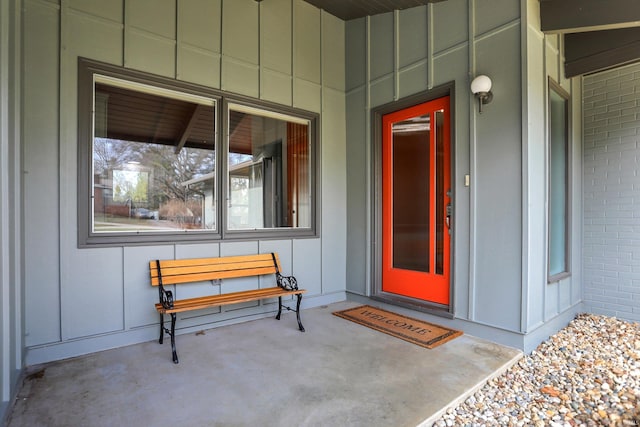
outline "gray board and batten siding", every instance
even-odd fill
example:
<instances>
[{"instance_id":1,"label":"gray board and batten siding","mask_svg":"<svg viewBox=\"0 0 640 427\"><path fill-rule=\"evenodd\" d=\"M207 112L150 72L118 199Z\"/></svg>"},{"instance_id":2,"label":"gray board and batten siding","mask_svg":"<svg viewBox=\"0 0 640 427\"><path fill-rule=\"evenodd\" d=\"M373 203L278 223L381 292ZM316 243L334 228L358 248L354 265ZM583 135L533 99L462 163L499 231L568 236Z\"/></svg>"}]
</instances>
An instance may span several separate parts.
<instances>
[{"instance_id":1,"label":"gray board and batten siding","mask_svg":"<svg viewBox=\"0 0 640 427\"><path fill-rule=\"evenodd\" d=\"M204 0L184 2L147 0L102 2L24 0L24 80L30 82L24 89L24 140L25 238L25 326L26 364L34 364L153 339L159 322L152 303L157 297L149 285L148 260L158 259L279 252L285 272L296 275L308 291L304 306L308 307L345 299L346 225L346 187L344 61L344 22L300 0L271 2ZM199 244L168 243L156 245L77 248L77 78L78 56L306 110L321 113L319 150L321 170L319 174L320 238L235 241L215 241ZM182 320L183 332L271 314L274 307L255 303L234 311L217 310ZM235 287L254 286L238 280Z\"/></svg>"},{"instance_id":2,"label":"gray board and batten siding","mask_svg":"<svg viewBox=\"0 0 640 427\"><path fill-rule=\"evenodd\" d=\"M452 113L454 218L452 296L454 318L447 325L463 327L470 333L529 349L572 316L580 305L580 216L580 168L573 169L574 200L574 246L571 276L558 283L546 283L546 144L547 79L551 78L571 94L579 79L567 80L562 77L559 37L545 35L539 31L538 6L536 1L495 0L489 5L473 1L451 0L425 6L348 21L346 26L347 160L349 171L347 194L348 205L347 288L351 295L368 296L377 278L376 253L379 202L376 184L380 171L376 167L376 143L373 139L371 111L382 105L444 85L453 85ZM472 77L485 73L492 78L494 99L480 116L469 88ZM573 161L580 161L579 119L573 121ZM572 97L574 115L580 112L579 93ZM465 175L469 175L470 187L465 186Z\"/></svg>"}]
</instances>

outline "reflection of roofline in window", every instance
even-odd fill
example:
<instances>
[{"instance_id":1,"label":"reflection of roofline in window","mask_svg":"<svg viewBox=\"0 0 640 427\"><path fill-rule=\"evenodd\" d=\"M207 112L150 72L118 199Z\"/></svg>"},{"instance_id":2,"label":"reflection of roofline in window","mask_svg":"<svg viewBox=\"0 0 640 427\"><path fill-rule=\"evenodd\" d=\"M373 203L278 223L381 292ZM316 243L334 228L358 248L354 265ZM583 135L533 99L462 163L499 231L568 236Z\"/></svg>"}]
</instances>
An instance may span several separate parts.
<instances>
[{"instance_id":1,"label":"reflection of roofline in window","mask_svg":"<svg viewBox=\"0 0 640 427\"><path fill-rule=\"evenodd\" d=\"M137 86L132 84L125 87L102 82L95 82L95 135L111 139L174 146L176 154L184 147L213 150L215 146L215 135L216 121L215 106L196 103L188 96L183 99L165 96L165 93L159 90L154 93L150 91L139 91Z\"/></svg>"},{"instance_id":2,"label":"reflection of roofline in window","mask_svg":"<svg viewBox=\"0 0 640 427\"><path fill-rule=\"evenodd\" d=\"M215 175L215 172L211 172L196 178L192 178L192 179L182 182L181 185L187 187L194 184L201 183L201 182L214 179Z\"/></svg>"},{"instance_id":3,"label":"reflection of roofline in window","mask_svg":"<svg viewBox=\"0 0 640 427\"><path fill-rule=\"evenodd\" d=\"M263 160L261 159L257 161L250 160L229 166L229 175L234 177L247 176L249 175L249 167L260 164Z\"/></svg>"},{"instance_id":4,"label":"reflection of roofline in window","mask_svg":"<svg viewBox=\"0 0 640 427\"><path fill-rule=\"evenodd\" d=\"M310 125L310 120L285 114L272 111L261 108L253 107L241 104L229 103L228 105L230 111L235 111L258 116L262 117L271 118L283 121L288 122L306 125Z\"/></svg>"}]
</instances>

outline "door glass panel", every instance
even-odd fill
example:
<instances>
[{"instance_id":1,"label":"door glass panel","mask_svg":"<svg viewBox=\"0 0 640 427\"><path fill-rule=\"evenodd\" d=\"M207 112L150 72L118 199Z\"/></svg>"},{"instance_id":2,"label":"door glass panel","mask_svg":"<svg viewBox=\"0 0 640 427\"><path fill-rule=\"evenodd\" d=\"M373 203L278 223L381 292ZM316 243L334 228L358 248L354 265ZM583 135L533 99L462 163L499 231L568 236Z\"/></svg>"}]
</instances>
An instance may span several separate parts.
<instances>
[{"instance_id":1,"label":"door glass panel","mask_svg":"<svg viewBox=\"0 0 640 427\"><path fill-rule=\"evenodd\" d=\"M444 165L445 159L445 150L443 129L444 123L444 111L435 111L435 132L436 154L436 206L435 210L436 228L435 232L436 236L435 249L435 274L443 274L444 267L444 233L448 231L445 230L445 208L444 204L445 198L445 179L444 175L445 169Z\"/></svg>"},{"instance_id":2,"label":"door glass panel","mask_svg":"<svg viewBox=\"0 0 640 427\"><path fill-rule=\"evenodd\" d=\"M392 124L393 188L393 264L395 268L426 272L430 271L429 258L429 231L430 218L429 207L431 180L429 156L430 126L430 119L429 114Z\"/></svg>"}]
</instances>

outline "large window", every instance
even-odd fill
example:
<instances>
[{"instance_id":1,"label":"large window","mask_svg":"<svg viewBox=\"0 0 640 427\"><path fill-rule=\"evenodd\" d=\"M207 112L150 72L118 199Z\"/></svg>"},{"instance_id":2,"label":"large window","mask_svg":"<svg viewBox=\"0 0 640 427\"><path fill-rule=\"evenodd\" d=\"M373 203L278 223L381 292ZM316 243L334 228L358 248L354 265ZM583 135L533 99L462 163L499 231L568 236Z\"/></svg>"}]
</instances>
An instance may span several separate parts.
<instances>
[{"instance_id":1,"label":"large window","mask_svg":"<svg viewBox=\"0 0 640 427\"><path fill-rule=\"evenodd\" d=\"M314 148L316 143L316 115L226 94L222 92L81 59L79 69L79 183L79 246L231 238L278 237L315 234ZM219 132L218 122L228 124L224 132Z\"/></svg>"},{"instance_id":2,"label":"large window","mask_svg":"<svg viewBox=\"0 0 640 427\"><path fill-rule=\"evenodd\" d=\"M229 123L228 154L229 190L228 226L229 230L264 229L283 227L311 227L311 211L310 140L309 121L284 114L272 113L239 104L231 104L228 111Z\"/></svg>"},{"instance_id":3,"label":"large window","mask_svg":"<svg viewBox=\"0 0 640 427\"><path fill-rule=\"evenodd\" d=\"M92 205L91 226L93 234L128 232L144 233L156 231L216 230L215 168L216 100L125 81L96 74L94 78L94 131L92 149Z\"/></svg>"},{"instance_id":4,"label":"large window","mask_svg":"<svg viewBox=\"0 0 640 427\"><path fill-rule=\"evenodd\" d=\"M569 256L570 232L570 215L569 202L570 198L569 127L569 95L557 84L549 79L549 116L548 169L549 179L548 202L548 278L549 282L554 282L568 275L570 271Z\"/></svg>"}]
</instances>

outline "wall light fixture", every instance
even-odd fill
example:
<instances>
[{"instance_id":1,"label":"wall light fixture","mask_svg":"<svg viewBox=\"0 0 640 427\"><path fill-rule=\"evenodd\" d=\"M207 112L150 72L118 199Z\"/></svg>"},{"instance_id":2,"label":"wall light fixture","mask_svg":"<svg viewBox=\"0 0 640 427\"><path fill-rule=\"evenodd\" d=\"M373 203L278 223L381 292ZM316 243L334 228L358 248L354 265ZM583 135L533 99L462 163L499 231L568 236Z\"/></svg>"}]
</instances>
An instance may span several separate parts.
<instances>
[{"instance_id":1,"label":"wall light fixture","mask_svg":"<svg viewBox=\"0 0 640 427\"><path fill-rule=\"evenodd\" d=\"M471 90L474 95L478 98L479 106L479 113L482 114L482 106L491 102L493 98L493 93L491 92L492 82L488 76L484 75L480 75L475 77L471 83Z\"/></svg>"}]
</instances>

